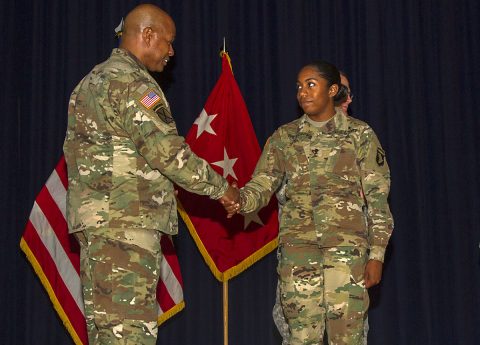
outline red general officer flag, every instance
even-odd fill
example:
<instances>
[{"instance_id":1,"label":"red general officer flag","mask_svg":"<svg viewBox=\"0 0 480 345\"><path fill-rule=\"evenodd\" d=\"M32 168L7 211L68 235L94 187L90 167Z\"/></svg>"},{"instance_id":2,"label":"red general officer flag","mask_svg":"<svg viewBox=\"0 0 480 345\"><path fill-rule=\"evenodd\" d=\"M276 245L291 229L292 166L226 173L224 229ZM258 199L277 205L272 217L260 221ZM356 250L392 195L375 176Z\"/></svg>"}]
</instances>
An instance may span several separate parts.
<instances>
[{"instance_id":1,"label":"red general officer flag","mask_svg":"<svg viewBox=\"0 0 480 345\"><path fill-rule=\"evenodd\" d=\"M178 195L181 203L180 213L203 256L216 278L221 281L225 281L235 276L273 250L277 246L278 224L277 203L274 197L269 205L258 212L246 215L237 215L230 219L226 219L226 212L218 201L212 200L180 190ZM245 185L251 177L261 152L244 100L232 72L229 56L226 52L222 52L222 72L204 107L187 135L186 140L196 154L208 161L213 168L230 182L236 181L239 187Z\"/></svg>"},{"instance_id":2,"label":"red general officer flag","mask_svg":"<svg viewBox=\"0 0 480 345\"><path fill-rule=\"evenodd\" d=\"M75 344L88 344L81 286L79 275L79 246L75 239L69 235L65 215L67 184L67 170L63 156L35 200L28 222L21 239L20 246L40 279L50 298L56 311L70 334ZM157 289L157 301L159 306L158 325L184 308L183 293L183 284L178 261L173 244L169 236L162 236L161 245L165 260L162 260L161 274Z\"/></svg>"}]
</instances>

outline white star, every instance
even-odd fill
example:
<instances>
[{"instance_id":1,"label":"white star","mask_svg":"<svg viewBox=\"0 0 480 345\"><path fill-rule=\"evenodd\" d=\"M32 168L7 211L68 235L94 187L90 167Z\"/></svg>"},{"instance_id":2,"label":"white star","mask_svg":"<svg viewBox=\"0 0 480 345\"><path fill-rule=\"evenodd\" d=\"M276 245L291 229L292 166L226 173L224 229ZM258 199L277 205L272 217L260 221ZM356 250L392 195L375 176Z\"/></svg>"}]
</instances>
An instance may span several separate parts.
<instances>
[{"instance_id":1,"label":"white star","mask_svg":"<svg viewBox=\"0 0 480 345\"><path fill-rule=\"evenodd\" d=\"M233 169L233 165L234 165L237 159L238 158L233 158L231 159L229 158L225 147L224 150L224 157L223 161L220 161L214 162L211 164L221 167L223 170L223 177L225 178L229 175L230 175L236 180L238 180Z\"/></svg>"},{"instance_id":2,"label":"white star","mask_svg":"<svg viewBox=\"0 0 480 345\"><path fill-rule=\"evenodd\" d=\"M208 115L204 108L202 111L195 121L196 122L193 123L198 125L197 132L197 138L205 131L211 134L216 135L210 124L218 114Z\"/></svg>"},{"instance_id":3,"label":"white star","mask_svg":"<svg viewBox=\"0 0 480 345\"><path fill-rule=\"evenodd\" d=\"M253 212L244 215L244 230L248 227L251 222L254 222L263 226L264 225L261 219L258 214L258 212Z\"/></svg>"}]
</instances>

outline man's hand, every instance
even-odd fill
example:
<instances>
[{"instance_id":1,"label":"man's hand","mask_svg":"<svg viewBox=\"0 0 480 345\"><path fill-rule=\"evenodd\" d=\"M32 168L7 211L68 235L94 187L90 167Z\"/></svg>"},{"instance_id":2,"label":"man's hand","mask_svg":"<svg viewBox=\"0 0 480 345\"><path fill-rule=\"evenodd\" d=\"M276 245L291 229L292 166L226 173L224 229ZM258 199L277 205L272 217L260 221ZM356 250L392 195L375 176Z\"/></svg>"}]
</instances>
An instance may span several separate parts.
<instances>
[{"instance_id":1,"label":"man's hand","mask_svg":"<svg viewBox=\"0 0 480 345\"><path fill-rule=\"evenodd\" d=\"M240 208L240 194L236 183L234 182L229 187L225 194L219 199L220 202L224 207L227 212L227 218L230 218L238 212Z\"/></svg>"},{"instance_id":2,"label":"man's hand","mask_svg":"<svg viewBox=\"0 0 480 345\"><path fill-rule=\"evenodd\" d=\"M380 261L371 259L367 262L364 275L366 289L374 286L380 283L382 275L383 263Z\"/></svg>"}]
</instances>

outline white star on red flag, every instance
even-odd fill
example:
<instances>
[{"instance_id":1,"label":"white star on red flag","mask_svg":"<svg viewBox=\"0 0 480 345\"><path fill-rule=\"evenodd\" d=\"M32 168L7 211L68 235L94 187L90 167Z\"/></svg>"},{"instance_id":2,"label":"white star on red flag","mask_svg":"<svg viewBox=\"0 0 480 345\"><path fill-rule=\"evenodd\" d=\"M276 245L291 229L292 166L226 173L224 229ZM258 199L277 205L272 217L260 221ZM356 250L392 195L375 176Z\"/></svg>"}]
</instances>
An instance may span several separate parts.
<instances>
[{"instance_id":1,"label":"white star on red flag","mask_svg":"<svg viewBox=\"0 0 480 345\"><path fill-rule=\"evenodd\" d=\"M224 150L224 158L222 161L212 162L211 164L221 167L223 170L223 177L227 179L228 175L232 176L235 180L239 180L238 179L233 169L233 166L237 160L237 158L233 158L231 159L229 158L225 147Z\"/></svg>"},{"instance_id":2,"label":"white star on red flag","mask_svg":"<svg viewBox=\"0 0 480 345\"><path fill-rule=\"evenodd\" d=\"M211 128L211 123L215 118L218 114L216 114L208 115L204 108L198 117L194 122L194 124L197 124L197 133L196 137L198 140L198 138L203 132L207 132L211 134L216 135L215 131Z\"/></svg>"},{"instance_id":3,"label":"white star on red flag","mask_svg":"<svg viewBox=\"0 0 480 345\"><path fill-rule=\"evenodd\" d=\"M244 230L246 230L250 223L253 222L263 226L264 224L258 214L258 212L253 212L244 215Z\"/></svg>"}]
</instances>

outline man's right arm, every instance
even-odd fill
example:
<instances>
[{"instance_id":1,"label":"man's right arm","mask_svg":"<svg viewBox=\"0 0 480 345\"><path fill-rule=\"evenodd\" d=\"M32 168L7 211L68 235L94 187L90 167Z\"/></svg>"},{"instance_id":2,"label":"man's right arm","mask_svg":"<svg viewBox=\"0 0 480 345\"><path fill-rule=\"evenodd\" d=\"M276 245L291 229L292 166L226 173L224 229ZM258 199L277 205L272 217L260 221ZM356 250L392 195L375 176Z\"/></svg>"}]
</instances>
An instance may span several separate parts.
<instances>
[{"instance_id":1,"label":"man's right arm","mask_svg":"<svg viewBox=\"0 0 480 345\"><path fill-rule=\"evenodd\" d=\"M193 153L183 137L179 136L174 122L170 114L170 109L163 99L163 95L153 84L142 81L130 83L120 97L123 97L123 106L118 107L121 112L122 128L126 131L140 153L152 168L157 169L163 174L186 190L199 194L208 195L214 199L218 199L224 195L229 188L228 181L214 171L208 163ZM145 101L145 96L150 93L154 105L149 104L150 100Z\"/></svg>"}]
</instances>

